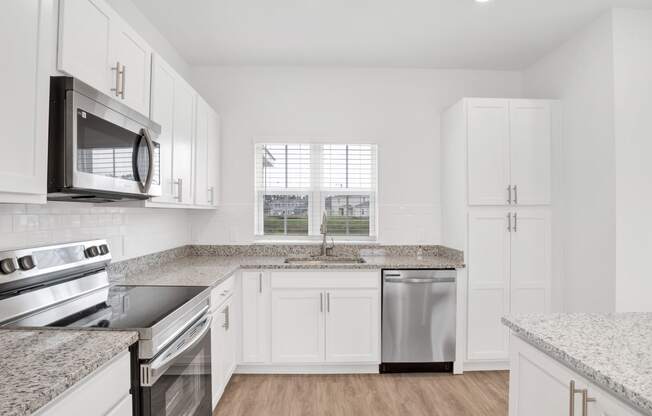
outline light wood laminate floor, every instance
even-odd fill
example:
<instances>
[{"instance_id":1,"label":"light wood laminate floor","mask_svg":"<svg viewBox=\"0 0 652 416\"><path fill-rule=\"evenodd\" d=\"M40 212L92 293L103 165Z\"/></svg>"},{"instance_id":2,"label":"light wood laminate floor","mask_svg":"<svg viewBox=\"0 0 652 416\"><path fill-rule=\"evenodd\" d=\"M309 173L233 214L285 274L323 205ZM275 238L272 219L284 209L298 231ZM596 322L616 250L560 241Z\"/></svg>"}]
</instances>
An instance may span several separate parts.
<instances>
[{"instance_id":1,"label":"light wood laminate floor","mask_svg":"<svg viewBox=\"0 0 652 416\"><path fill-rule=\"evenodd\" d=\"M229 384L213 416L408 416L507 416L508 372L470 372L463 375L437 374L330 375L234 375Z\"/></svg>"}]
</instances>

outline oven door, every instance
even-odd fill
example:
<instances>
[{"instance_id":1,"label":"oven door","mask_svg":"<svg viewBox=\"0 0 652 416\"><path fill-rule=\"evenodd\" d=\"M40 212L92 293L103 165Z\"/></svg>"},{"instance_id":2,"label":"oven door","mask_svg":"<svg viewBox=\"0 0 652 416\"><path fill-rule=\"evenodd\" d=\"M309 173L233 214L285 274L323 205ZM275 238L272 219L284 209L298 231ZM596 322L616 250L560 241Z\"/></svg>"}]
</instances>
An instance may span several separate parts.
<instances>
[{"instance_id":1,"label":"oven door","mask_svg":"<svg viewBox=\"0 0 652 416\"><path fill-rule=\"evenodd\" d=\"M211 353L210 336L211 314L206 314L192 325L166 349L153 359L140 362L140 379L141 387L140 396L141 404L140 408L142 416L170 416L174 415L195 416L210 416L212 412L211 405Z\"/></svg>"},{"instance_id":2,"label":"oven door","mask_svg":"<svg viewBox=\"0 0 652 416\"><path fill-rule=\"evenodd\" d=\"M72 188L139 195L143 198L161 195L160 174L160 145L153 140L149 131L138 123L127 117L71 89L67 94L72 94L71 107L68 114L69 140L70 149L66 154L71 155L69 184Z\"/></svg>"}]
</instances>

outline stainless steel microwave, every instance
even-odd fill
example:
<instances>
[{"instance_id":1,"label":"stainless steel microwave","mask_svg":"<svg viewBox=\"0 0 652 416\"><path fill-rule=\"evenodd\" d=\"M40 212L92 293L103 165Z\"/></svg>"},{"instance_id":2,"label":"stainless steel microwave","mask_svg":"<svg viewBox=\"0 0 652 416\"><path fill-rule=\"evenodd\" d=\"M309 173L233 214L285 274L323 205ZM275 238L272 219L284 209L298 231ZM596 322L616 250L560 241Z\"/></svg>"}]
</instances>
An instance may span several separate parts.
<instances>
[{"instance_id":1,"label":"stainless steel microwave","mask_svg":"<svg viewBox=\"0 0 652 416\"><path fill-rule=\"evenodd\" d=\"M155 140L160 134L161 126L121 103L74 78L68 77L52 77L50 87L50 104L48 166L48 199L57 201L110 202L125 200L140 200L161 195L160 146Z\"/></svg>"}]
</instances>

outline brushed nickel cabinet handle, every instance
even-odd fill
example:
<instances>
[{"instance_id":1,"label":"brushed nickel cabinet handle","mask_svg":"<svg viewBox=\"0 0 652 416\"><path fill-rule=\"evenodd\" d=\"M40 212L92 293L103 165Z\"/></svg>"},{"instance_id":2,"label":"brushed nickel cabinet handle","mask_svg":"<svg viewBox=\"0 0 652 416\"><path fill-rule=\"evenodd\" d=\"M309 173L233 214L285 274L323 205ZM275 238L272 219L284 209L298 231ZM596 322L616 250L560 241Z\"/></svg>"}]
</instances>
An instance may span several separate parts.
<instances>
[{"instance_id":1,"label":"brushed nickel cabinet handle","mask_svg":"<svg viewBox=\"0 0 652 416\"><path fill-rule=\"evenodd\" d=\"M507 223L508 221L507 227L507 231L510 232L512 231L511 218L511 213L508 213L506 217L507 217Z\"/></svg>"},{"instance_id":2,"label":"brushed nickel cabinet handle","mask_svg":"<svg viewBox=\"0 0 652 416\"><path fill-rule=\"evenodd\" d=\"M226 330L228 330L230 326L230 319L229 306L227 306L222 312L224 315L224 324L221 326Z\"/></svg>"},{"instance_id":3,"label":"brushed nickel cabinet handle","mask_svg":"<svg viewBox=\"0 0 652 416\"><path fill-rule=\"evenodd\" d=\"M518 221L517 217L517 213L514 213L513 215L514 219L514 223L513 230L515 232L517 232L517 221Z\"/></svg>"},{"instance_id":4,"label":"brushed nickel cabinet handle","mask_svg":"<svg viewBox=\"0 0 652 416\"><path fill-rule=\"evenodd\" d=\"M212 205L214 204L214 188L214 187L212 186L208 187L209 197L209 204Z\"/></svg>"},{"instance_id":5,"label":"brushed nickel cabinet handle","mask_svg":"<svg viewBox=\"0 0 652 416\"><path fill-rule=\"evenodd\" d=\"M259 275L259 293L262 293L263 292L262 281L262 272L260 272Z\"/></svg>"},{"instance_id":6,"label":"brushed nickel cabinet handle","mask_svg":"<svg viewBox=\"0 0 652 416\"><path fill-rule=\"evenodd\" d=\"M323 312L323 292L320 292L320 312L324 313Z\"/></svg>"},{"instance_id":7,"label":"brushed nickel cabinet handle","mask_svg":"<svg viewBox=\"0 0 652 416\"><path fill-rule=\"evenodd\" d=\"M121 99L124 100L125 99L126 71L126 65L123 65L122 68L121 74L122 82L120 94L121 95Z\"/></svg>"},{"instance_id":8,"label":"brushed nickel cabinet handle","mask_svg":"<svg viewBox=\"0 0 652 416\"><path fill-rule=\"evenodd\" d=\"M511 185L509 185L507 186L508 196L507 202L510 206L512 203L512 189Z\"/></svg>"},{"instance_id":9,"label":"brushed nickel cabinet handle","mask_svg":"<svg viewBox=\"0 0 652 416\"><path fill-rule=\"evenodd\" d=\"M328 291L326 294L326 309L329 314L330 312L330 294Z\"/></svg>"},{"instance_id":10,"label":"brushed nickel cabinet handle","mask_svg":"<svg viewBox=\"0 0 652 416\"><path fill-rule=\"evenodd\" d=\"M513 186L514 196L514 204L518 204L518 192L517 185L515 185Z\"/></svg>"},{"instance_id":11,"label":"brushed nickel cabinet handle","mask_svg":"<svg viewBox=\"0 0 652 416\"><path fill-rule=\"evenodd\" d=\"M177 180L173 182L176 186L177 184L177 195L173 198L176 199L180 202L183 202L183 180L182 178L178 178Z\"/></svg>"},{"instance_id":12,"label":"brushed nickel cabinet handle","mask_svg":"<svg viewBox=\"0 0 652 416\"><path fill-rule=\"evenodd\" d=\"M122 89L122 81L123 83L122 72L123 70L121 65L119 61L117 61L115 67L111 67L111 70L116 71L116 75L115 88L111 88L111 92L112 90L114 92L116 97L120 97Z\"/></svg>"}]
</instances>

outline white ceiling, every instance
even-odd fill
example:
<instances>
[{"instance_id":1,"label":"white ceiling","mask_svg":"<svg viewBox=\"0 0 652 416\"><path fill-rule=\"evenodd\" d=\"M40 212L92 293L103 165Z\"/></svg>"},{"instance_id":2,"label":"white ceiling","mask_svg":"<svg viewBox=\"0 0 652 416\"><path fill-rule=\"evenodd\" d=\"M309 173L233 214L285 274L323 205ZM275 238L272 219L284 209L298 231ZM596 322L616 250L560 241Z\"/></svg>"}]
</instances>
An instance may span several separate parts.
<instances>
[{"instance_id":1,"label":"white ceiling","mask_svg":"<svg viewBox=\"0 0 652 416\"><path fill-rule=\"evenodd\" d=\"M487 69L522 69L559 44L611 6L652 8L652 0L494 0L480 5L473 0L132 0L191 65L311 65L421 67Z\"/></svg>"}]
</instances>

